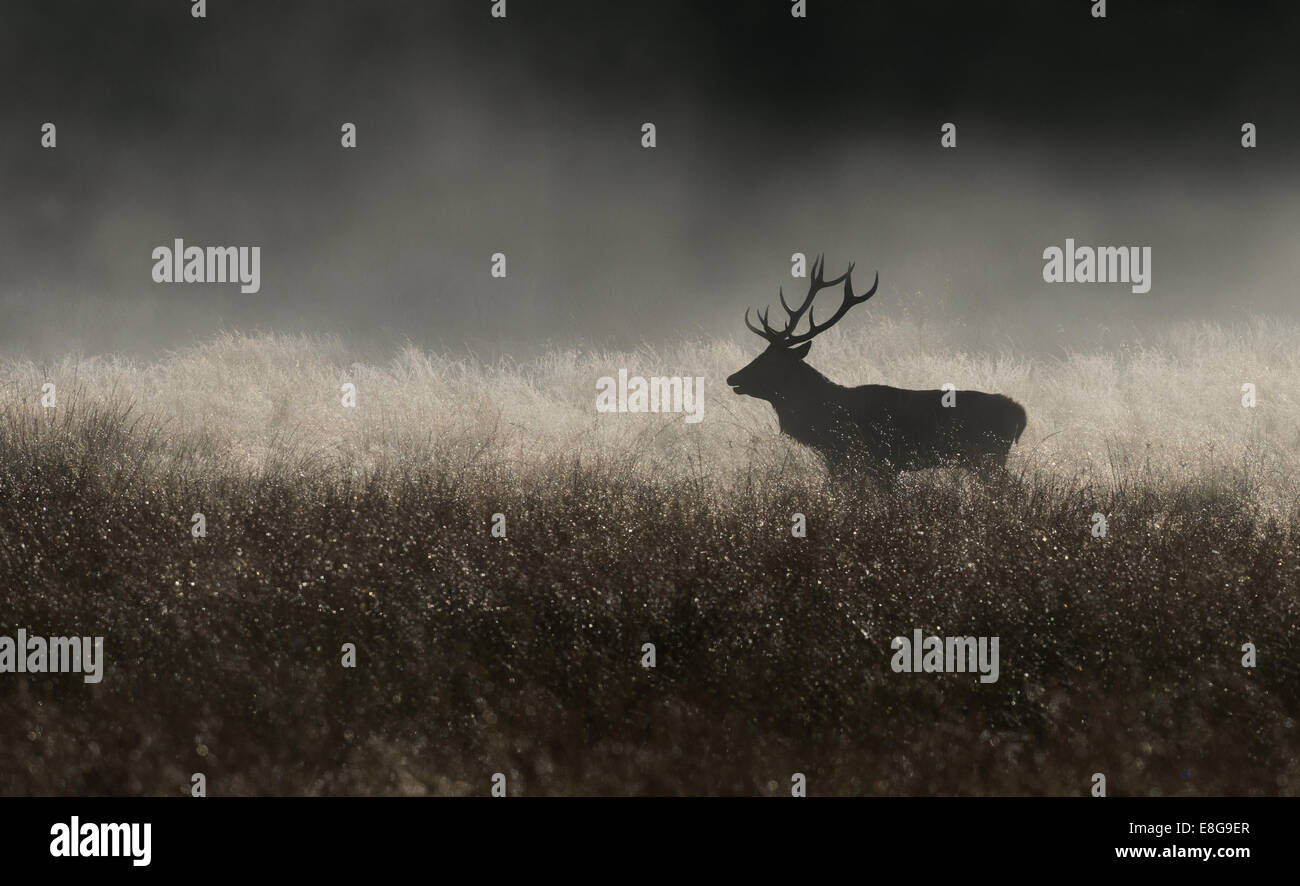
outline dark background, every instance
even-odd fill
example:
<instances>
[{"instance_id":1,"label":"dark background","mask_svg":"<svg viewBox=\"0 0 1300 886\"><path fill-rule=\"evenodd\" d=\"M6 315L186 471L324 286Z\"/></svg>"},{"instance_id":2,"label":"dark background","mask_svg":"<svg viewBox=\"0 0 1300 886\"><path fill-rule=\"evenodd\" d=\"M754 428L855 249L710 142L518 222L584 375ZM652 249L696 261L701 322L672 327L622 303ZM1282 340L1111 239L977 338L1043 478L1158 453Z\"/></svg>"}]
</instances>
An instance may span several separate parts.
<instances>
[{"instance_id":1,"label":"dark background","mask_svg":"<svg viewBox=\"0 0 1300 886\"><path fill-rule=\"evenodd\" d=\"M617 346L716 334L740 336L743 307L773 300L794 251L826 252L831 273L851 259L882 274L876 316L937 311L965 327L971 345L1046 349L1111 344L1176 320L1229 320L1256 312L1293 316L1296 304L1298 18L1294 3L1109 2L1107 19L1093 19L1090 2L880 3L809 0L808 19L791 19L789 3L509 0L506 20L491 19L489 2L209 2L207 19L192 19L188 2L40 2L6 2L0 32L0 353L153 352L230 328L338 333L357 348L402 342L520 354L553 342ZM179 236L192 245L261 245L262 290L153 284L151 250ZM1044 285L1041 251L1070 237L1090 245L1152 246L1154 287ZM489 256L507 253L509 278L489 278ZM1240 148L1241 122L1259 126L1259 148ZM957 123L958 149L940 149L939 126ZM356 122L359 147L341 149L339 126ZM40 125L58 125L58 149L40 148ZM640 125L657 123L658 148L640 148Z\"/></svg>"}]
</instances>

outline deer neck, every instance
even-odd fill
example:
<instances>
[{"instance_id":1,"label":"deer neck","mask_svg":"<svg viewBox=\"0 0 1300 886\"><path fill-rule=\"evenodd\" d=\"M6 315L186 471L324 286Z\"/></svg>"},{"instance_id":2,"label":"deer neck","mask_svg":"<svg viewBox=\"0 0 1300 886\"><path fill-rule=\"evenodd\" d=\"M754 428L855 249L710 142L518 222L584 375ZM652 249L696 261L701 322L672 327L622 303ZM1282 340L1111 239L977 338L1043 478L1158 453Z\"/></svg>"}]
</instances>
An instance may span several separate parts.
<instances>
[{"instance_id":1,"label":"deer neck","mask_svg":"<svg viewBox=\"0 0 1300 886\"><path fill-rule=\"evenodd\" d=\"M826 402L834 400L843 388L806 363L799 363L771 402L778 415L782 430L797 437L799 430L817 425L819 418L827 415Z\"/></svg>"}]
</instances>

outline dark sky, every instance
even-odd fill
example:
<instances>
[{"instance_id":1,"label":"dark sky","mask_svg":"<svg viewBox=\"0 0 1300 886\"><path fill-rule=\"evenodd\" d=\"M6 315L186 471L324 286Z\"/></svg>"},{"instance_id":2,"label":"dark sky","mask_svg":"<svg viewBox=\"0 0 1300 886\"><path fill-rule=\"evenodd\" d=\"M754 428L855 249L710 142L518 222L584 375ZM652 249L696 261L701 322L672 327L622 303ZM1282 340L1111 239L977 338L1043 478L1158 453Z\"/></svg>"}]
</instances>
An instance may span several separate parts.
<instances>
[{"instance_id":1,"label":"dark sky","mask_svg":"<svg viewBox=\"0 0 1300 886\"><path fill-rule=\"evenodd\" d=\"M492 20L489 2L209 2L206 20L192 19L188 2L40 2L6 2L0 36L1 352L156 351L232 327L339 333L359 345L399 342L519 354L552 341L617 346L739 331L744 306L772 301L794 251L827 252L830 272L852 259L882 275L874 311L941 309L971 329L972 342L1090 343L1100 330L1144 330L1168 319L1228 319L1255 311L1294 315L1297 305L1299 13L1293 3L1233 3L1109 2L1107 19L1092 19L1089 0L931 4L809 1L807 20L791 19L787 1L711 2L508 0L508 19ZM1152 246L1154 288L1141 296L1123 286L1055 287L1042 283L1042 250L1071 236L1083 244ZM153 284L151 250L179 236L194 245L261 245L263 289ZM939 125L957 123L958 149L939 148ZM358 124L358 149L339 147L341 122ZM507 253L509 278L489 278L489 256ZM40 148L40 123L58 124L58 148ZM1240 148L1240 124L1259 126L1259 148ZM658 148L640 148L642 122L658 125Z\"/></svg>"}]
</instances>

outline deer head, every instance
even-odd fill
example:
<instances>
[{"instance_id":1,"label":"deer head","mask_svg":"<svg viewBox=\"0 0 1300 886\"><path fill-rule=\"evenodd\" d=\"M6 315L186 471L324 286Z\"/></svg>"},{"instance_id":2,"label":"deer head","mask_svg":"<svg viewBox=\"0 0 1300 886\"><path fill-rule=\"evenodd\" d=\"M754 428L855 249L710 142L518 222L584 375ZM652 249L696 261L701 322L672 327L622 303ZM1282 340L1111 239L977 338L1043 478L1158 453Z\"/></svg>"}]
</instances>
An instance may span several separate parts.
<instances>
[{"instance_id":1,"label":"deer head","mask_svg":"<svg viewBox=\"0 0 1300 886\"><path fill-rule=\"evenodd\" d=\"M843 275L829 281L823 280L824 260L820 254L813 264L808 294L798 309L792 309L784 300L783 289L779 290L779 300L788 317L783 329L776 329L769 324L767 308L757 314L761 328L750 323L748 308L745 315L745 326L768 342L768 347L745 367L728 377L726 381L736 393L768 400L776 399L794 374L809 351L814 337L837 323L854 305L862 303L874 295L878 286L878 273L870 290L860 296L852 293L851 274L855 265L851 263ZM844 283L842 303L832 317L824 324L816 324L812 310L814 300L819 291ZM798 334L796 328L806 313L808 317L808 329Z\"/></svg>"}]
</instances>

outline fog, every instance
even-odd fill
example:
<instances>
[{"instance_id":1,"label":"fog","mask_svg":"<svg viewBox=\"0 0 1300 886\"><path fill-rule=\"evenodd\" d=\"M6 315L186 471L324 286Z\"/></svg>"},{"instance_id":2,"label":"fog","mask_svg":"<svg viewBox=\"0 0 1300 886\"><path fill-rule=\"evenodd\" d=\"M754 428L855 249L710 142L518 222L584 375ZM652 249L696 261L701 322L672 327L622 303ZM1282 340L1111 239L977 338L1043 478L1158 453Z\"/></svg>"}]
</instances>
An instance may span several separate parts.
<instances>
[{"instance_id":1,"label":"fog","mask_svg":"<svg viewBox=\"0 0 1300 886\"><path fill-rule=\"evenodd\" d=\"M0 47L14 64L4 116L0 352L29 356L113 352L151 355L228 329L335 333L360 351L403 344L483 354L527 354L555 344L621 347L744 334L742 312L802 287L789 277L791 253L826 253L828 274L854 260L863 288L878 269L882 288L870 307L845 322L869 339L873 315L917 316L961 330L969 347L1036 352L1109 345L1150 334L1174 320L1227 321L1255 313L1295 317L1299 222L1293 127L1282 117L1291 73L1270 49L1267 18L1254 34L1221 32L1218 50L1236 61L1216 71L1161 39L1214 24L1203 15L1110 19L1090 36L1084 20L1053 44L1027 4L1014 4L989 26L1005 43L967 40L964 20L937 25L828 4L798 33L781 4L757 18L752 6L725 3L704 15L675 2L615 11L579 2L547 6L515 0L504 23L490 18L486 3L405 5L211 3L208 20L191 20L186 4L137 3L89 11L58 3L17 11ZM1127 285L1044 284L1042 251L1069 238L1081 245L1151 246L1153 288L1139 295ZM237 285L153 283L151 250L179 238L189 245L261 246L261 291L241 294ZM1260 147L1240 147L1242 121L1258 123ZM40 148L40 123L57 123L58 148ZM941 149L939 126L957 124L957 148ZM357 148L340 147L341 123L357 124ZM507 255L507 278L488 275L494 252ZM641 123L657 125L657 147L641 147ZM1049 76L1031 64L1062 55Z\"/></svg>"}]
</instances>

